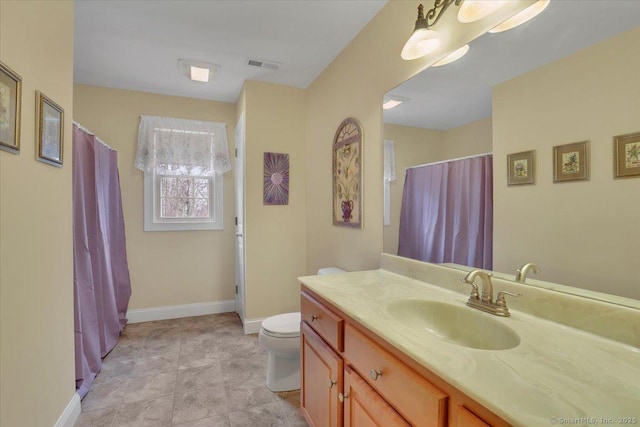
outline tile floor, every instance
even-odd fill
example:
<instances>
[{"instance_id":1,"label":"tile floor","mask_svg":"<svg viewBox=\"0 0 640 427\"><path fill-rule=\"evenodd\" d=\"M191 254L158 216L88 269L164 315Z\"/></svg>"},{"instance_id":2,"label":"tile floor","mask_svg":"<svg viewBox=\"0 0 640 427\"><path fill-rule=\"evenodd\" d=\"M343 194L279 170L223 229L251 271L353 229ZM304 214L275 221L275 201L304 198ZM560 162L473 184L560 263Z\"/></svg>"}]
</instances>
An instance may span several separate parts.
<instances>
[{"instance_id":1,"label":"tile floor","mask_svg":"<svg viewBox=\"0 0 640 427\"><path fill-rule=\"evenodd\" d=\"M74 427L161 427L165 426L188 427L290 427L307 426L299 408L299 392L272 393L266 387L265 382L267 353L259 347L257 335L244 335L239 318L235 313L221 314L127 325L116 347L104 360L102 370L82 403L82 412Z\"/></svg>"}]
</instances>

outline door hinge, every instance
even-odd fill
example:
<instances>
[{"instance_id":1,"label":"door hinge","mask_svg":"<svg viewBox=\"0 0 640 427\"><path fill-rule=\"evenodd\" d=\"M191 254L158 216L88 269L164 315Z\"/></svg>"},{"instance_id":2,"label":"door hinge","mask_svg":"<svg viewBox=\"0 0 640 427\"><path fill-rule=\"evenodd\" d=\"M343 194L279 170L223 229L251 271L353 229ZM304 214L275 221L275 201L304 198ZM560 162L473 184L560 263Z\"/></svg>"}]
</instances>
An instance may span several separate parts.
<instances>
[{"instance_id":1,"label":"door hinge","mask_svg":"<svg viewBox=\"0 0 640 427\"><path fill-rule=\"evenodd\" d=\"M238 155L238 151L236 147L235 149L235 156L237 159Z\"/></svg>"},{"instance_id":2,"label":"door hinge","mask_svg":"<svg viewBox=\"0 0 640 427\"><path fill-rule=\"evenodd\" d=\"M235 289L235 294L238 294L238 287L236 284Z\"/></svg>"},{"instance_id":3,"label":"door hinge","mask_svg":"<svg viewBox=\"0 0 640 427\"><path fill-rule=\"evenodd\" d=\"M238 225L238 219L239 218L235 217L235 225Z\"/></svg>"}]
</instances>

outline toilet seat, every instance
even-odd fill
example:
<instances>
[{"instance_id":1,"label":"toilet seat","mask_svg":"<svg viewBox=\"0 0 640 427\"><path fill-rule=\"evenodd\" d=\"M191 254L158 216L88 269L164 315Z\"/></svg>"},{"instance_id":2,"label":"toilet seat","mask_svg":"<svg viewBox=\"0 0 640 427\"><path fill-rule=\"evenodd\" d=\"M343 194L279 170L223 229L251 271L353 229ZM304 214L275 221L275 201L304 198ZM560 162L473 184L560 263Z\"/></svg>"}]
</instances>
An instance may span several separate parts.
<instances>
[{"instance_id":1,"label":"toilet seat","mask_svg":"<svg viewBox=\"0 0 640 427\"><path fill-rule=\"evenodd\" d=\"M300 312L295 312L293 313L287 313L269 317L262 322L262 332L266 335L274 337L287 338L294 338L300 336L300 328L301 316Z\"/></svg>"}]
</instances>

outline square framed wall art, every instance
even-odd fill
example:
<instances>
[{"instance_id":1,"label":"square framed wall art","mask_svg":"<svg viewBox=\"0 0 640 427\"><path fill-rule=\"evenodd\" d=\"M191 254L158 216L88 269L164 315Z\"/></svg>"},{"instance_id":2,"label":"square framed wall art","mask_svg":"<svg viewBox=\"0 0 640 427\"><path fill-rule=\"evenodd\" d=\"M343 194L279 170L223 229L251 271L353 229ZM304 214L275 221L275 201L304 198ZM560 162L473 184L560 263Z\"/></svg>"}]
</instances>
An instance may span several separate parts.
<instances>
[{"instance_id":1,"label":"square framed wall art","mask_svg":"<svg viewBox=\"0 0 640 427\"><path fill-rule=\"evenodd\" d=\"M614 137L614 178L640 177L640 132L627 134Z\"/></svg>"},{"instance_id":2,"label":"square framed wall art","mask_svg":"<svg viewBox=\"0 0 640 427\"><path fill-rule=\"evenodd\" d=\"M263 205L288 205L289 195L289 154L264 152L264 170Z\"/></svg>"},{"instance_id":3,"label":"square framed wall art","mask_svg":"<svg viewBox=\"0 0 640 427\"><path fill-rule=\"evenodd\" d=\"M36 125L37 147L37 159L42 162L58 167L62 167L63 163L63 141L64 119L64 110L52 100L39 91L36 91Z\"/></svg>"},{"instance_id":4,"label":"square framed wall art","mask_svg":"<svg viewBox=\"0 0 640 427\"><path fill-rule=\"evenodd\" d=\"M514 185L531 184L535 184L535 150L528 151L510 154L507 155L507 168L508 172L507 181L508 186Z\"/></svg>"},{"instance_id":5,"label":"square framed wall art","mask_svg":"<svg viewBox=\"0 0 640 427\"><path fill-rule=\"evenodd\" d=\"M21 107L21 90L22 80L20 76L0 61L0 149L14 154L18 154L20 149L20 129Z\"/></svg>"},{"instance_id":6,"label":"square framed wall art","mask_svg":"<svg viewBox=\"0 0 640 427\"><path fill-rule=\"evenodd\" d=\"M590 180L589 164L590 160L589 155L589 140L580 142L556 146L553 147L554 164L553 179L553 183L585 180Z\"/></svg>"}]
</instances>

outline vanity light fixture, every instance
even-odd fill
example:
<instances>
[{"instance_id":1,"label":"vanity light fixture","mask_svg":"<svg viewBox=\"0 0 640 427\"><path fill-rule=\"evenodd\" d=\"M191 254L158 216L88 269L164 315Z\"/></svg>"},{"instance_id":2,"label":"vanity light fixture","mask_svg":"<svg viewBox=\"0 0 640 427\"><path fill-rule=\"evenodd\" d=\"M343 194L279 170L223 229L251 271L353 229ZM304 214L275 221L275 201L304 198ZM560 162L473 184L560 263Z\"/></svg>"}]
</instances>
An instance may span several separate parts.
<instances>
[{"instance_id":1,"label":"vanity light fixture","mask_svg":"<svg viewBox=\"0 0 640 427\"><path fill-rule=\"evenodd\" d=\"M418 15L415 25L414 30L402 49L401 56L403 60L411 60L423 57L436 50L440 45L441 41L436 31L429 29L437 23L445 12L451 5L460 6L457 17L459 22L466 23L473 22L488 16L496 11L506 4L506 0L434 0L434 6L427 12L425 17L423 4L418 5Z\"/></svg>"},{"instance_id":2,"label":"vanity light fixture","mask_svg":"<svg viewBox=\"0 0 640 427\"><path fill-rule=\"evenodd\" d=\"M180 73L193 81L206 83L210 80L215 80L220 70L220 66L215 64L197 60L180 58L178 61L178 66Z\"/></svg>"},{"instance_id":3,"label":"vanity light fixture","mask_svg":"<svg viewBox=\"0 0 640 427\"><path fill-rule=\"evenodd\" d=\"M469 50L469 45L467 44L458 49L432 65L432 67L437 67L446 65L455 61L459 59L465 55Z\"/></svg>"},{"instance_id":4,"label":"vanity light fixture","mask_svg":"<svg viewBox=\"0 0 640 427\"><path fill-rule=\"evenodd\" d=\"M532 19L546 9L550 2L550 0L539 0L522 11L498 25L489 31L489 33L498 33L506 31L516 27Z\"/></svg>"}]
</instances>

